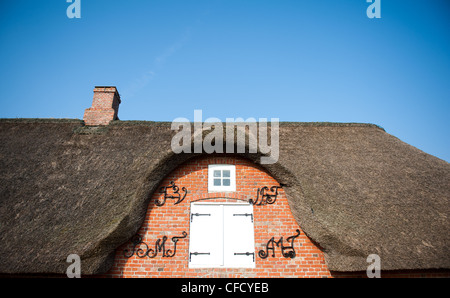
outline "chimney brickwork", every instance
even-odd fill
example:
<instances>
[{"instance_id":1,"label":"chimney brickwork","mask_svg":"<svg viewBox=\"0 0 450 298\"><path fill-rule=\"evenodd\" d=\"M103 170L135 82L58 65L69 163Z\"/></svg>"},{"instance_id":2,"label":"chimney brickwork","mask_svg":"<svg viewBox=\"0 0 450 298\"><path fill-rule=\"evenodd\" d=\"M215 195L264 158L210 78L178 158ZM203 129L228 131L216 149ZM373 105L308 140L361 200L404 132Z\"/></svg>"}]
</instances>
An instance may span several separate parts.
<instances>
[{"instance_id":1,"label":"chimney brickwork","mask_svg":"<svg viewBox=\"0 0 450 298\"><path fill-rule=\"evenodd\" d=\"M118 120L118 109L121 102L120 96L118 92L116 87L109 86L107 87L95 87L93 100L91 108L86 109L83 118L85 125L90 126L96 126L107 125L113 120Z\"/></svg>"}]
</instances>

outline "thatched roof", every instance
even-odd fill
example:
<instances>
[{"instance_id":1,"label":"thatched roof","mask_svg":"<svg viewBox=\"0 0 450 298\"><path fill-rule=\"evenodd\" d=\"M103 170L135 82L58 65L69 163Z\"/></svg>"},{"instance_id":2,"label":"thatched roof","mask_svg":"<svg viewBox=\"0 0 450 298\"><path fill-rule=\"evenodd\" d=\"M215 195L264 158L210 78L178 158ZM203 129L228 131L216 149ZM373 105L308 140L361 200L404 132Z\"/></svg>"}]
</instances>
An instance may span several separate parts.
<instances>
[{"instance_id":1,"label":"thatched roof","mask_svg":"<svg viewBox=\"0 0 450 298\"><path fill-rule=\"evenodd\" d=\"M0 273L64 273L68 265L65 260L69 254L81 255L83 275L105 272L112 265L115 249L134 235L142 223L151 195L163 177L196 154L172 154L170 142L175 132L170 129L170 123L116 121L103 128L86 128L81 120L14 120L2 119L0 126ZM384 270L450 268L450 235L449 230L450 164L402 142L375 125L319 123L280 123L280 158L276 164L263 165L284 187L294 216L306 234L323 249L329 269L333 271L361 271L367 268L366 258L370 254L379 253ZM258 163L260 154L240 154Z\"/></svg>"}]
</instances>

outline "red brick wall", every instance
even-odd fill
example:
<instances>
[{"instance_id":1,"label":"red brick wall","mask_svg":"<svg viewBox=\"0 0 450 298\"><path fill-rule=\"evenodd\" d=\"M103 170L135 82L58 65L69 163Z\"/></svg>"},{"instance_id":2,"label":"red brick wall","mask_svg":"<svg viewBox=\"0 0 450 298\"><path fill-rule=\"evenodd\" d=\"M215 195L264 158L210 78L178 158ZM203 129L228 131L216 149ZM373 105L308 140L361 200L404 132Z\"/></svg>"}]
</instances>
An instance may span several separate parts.
<instances>
[{"instance_id":1,"label":"red brick wall","mask_svg":"<svg viewBox=\"0 0 450 298\"><path fill-rule=\"evenodd\" d=\"M166 249L173 249L173 243L170 239L174 236L181 236L183 231L187 231L188 237L178 240L175 257L170 258L162 257L160 252L155 258L139 258L135 255L128 259L123 256L123 250L132 247L128 244L117 249L115 264L106 276L113 277L331 277L330 273L325 264L323 253L302 231L292 216L284 191L280 189L276 202L271 205L254 206L255 254L256 268L246 269L238 268L188 269L189 241L190 203L200 199L211 199L218 202L217 198L228 198L221 201L230 201L256 199L257 188L265 186L279 186L276 180L255 165L245 160L225 157L215 158L208 157L191 161L181 166L164 179L160 186L168 186L171 180L178 186L188 188L188 194L182 203L174 205L175 200L167 200L164 206L158 207L154 202L163 196L155 192L149 205L145 221L138 233L143 236L144 242L154 247L156 241L166 235L168 238L166 242ZM236 164L236 192L230 193L208 193L208 164ZM282 236L287 246L286 238L296 234L296 229L300 229L301 234L294 242L296 257L292 259L282 257L280 248L275 246L275 257L260 258L257 254L273 236L277 242Z\"/></svg>"},{"instance_id":2,"label":"red brick wall","mask_svg":"<svg viewBox=\"0 0 450 298\"><path fill-rule=\"evenodd\" d=\"M186 198L179 205L174 205L174 200L168 199L163 207L156 206L155 201L164 197L158 193L154 194L148 207L145 221L137 234L144 236L142 240L154 249L155 241L167 235L166 248L173 250L172 236L182 236L183 231L187 232L187 237L178 241L175 256L171 258L161 256L161 252L154 258L140 258L135 255L130 258L125 258L123 254L124 249L131 249L130 243L123 245L117 249L115 263L110 271L102 277L262 277L367 277L365 272L330 272L326 266L323 253L304 233L293 218L284 190L280 189L277 201L273 205L254 206L255 257L256 267L251 269L235 268L223 268L193 269L188 268L189 243L190 203L198 200L229 201L256 199L257 188L265 186L279 186L276 180L263 170L247 160L223 157L207 157L193 160L179 167L163 180L160 186L168 186L171 181L180 187L185 187L189 190ZM236 164L236 192L230 193L208 193L208 164ZM287 246L286 238L296 234L297 229L301 230L301 234L294 242L296 257L292 259L282 257L280 247L275 247L275 259L270 256L264 260L258 256L258 251L265 248L268 241L274 236L276 242L282 236ZM382 272L380 277L450 277L450 270L407 270Z\"/></svg>"}]
</instances>

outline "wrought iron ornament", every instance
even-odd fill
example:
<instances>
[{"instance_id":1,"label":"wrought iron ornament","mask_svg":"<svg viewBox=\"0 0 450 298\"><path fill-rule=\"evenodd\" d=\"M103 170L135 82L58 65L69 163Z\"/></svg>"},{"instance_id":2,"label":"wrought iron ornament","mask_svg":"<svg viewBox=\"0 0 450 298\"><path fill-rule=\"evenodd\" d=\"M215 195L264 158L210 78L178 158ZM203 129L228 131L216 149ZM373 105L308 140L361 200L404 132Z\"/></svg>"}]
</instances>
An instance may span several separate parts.
<instances>
[{"instance_id":1,"label":"wrought iron ornament","mask_svg":"<svg viewBox=\"0 0 450 298\"><path fill-rule=\"evenodd\" d=\"M184 193L182 196L179 192L179 187L175 185L175 184L172 180L169 185L171 186L169 186L161 187L159 192L164 194L163 200L161 201L158 199L155 204L158 206L163 206L165 203L167 199L174 199L178 200L173 204L176 205L182 202L186 196L188 192L186 188L187 187L182 187L182 189L181 189ZM168 194L168 189L172 189L173 190L173 194Z\"/></svg>"},{"instance_id":2,"label":"wrought iron ornament","mask_svg":"<svg viewBox=\"0 0 450 298\"><path fill-rule=\"evenodd\" d=\"M283 257L288 258L294 258L296 257L296 253L294 247L294 241L299 235L300 237L300 230L298 229L296 230L297 234L289 237L285 240L291 245L287 246L284 246L283 237L280 238L279 241L275 241L273 236L267 243L266 246L266 250L261 250L258 252L258 256L263 259L267 258L269 255L269 251L272 251L272 257L275 257L275 244L277 247L281 247L281 250Z\"/></svg>"},{"instance_id":3,"label":"wrought iron ornament","mask_svg":"<svg viewBox=\"0 0 450 298\"><path fill-rule=\"evenodd\" d=\"M162 252L162 257L173 257L176 253L177 242L182 239L187 237L187 232L183 231L181 236L175 236L171 238L171 239L174 244L173 252L170 248L166 250L165 243L166 245L167 236L163 236L162 239L158 239L155 244L155 249L149 248L148 244L142 241L142 236L138 235L134 236L131 241L133 245L132 250L124 249L123 253L126 258L131 258L135 253L137 257L142 258L146 257L153 258L157 256L158 252Z\"/></svg>"},{"instance_id":4,"label":"wrought iron ornament","mask_svg":"<svg viewBox=\"0 0 450 298\"><path fill-rule=\"evenodd\" d=\"M271 193L266 193L270 190L269 189L269 187L265 186L261 188L258 188L257 193L257 197L255 201L254 202L251 198L249 201L251 204L256 205L264 205L271 204L275 203L276 200L278 195L278 189L282 187L278 186L272 186L270 189Z\"/></svg>"}]
</instances>

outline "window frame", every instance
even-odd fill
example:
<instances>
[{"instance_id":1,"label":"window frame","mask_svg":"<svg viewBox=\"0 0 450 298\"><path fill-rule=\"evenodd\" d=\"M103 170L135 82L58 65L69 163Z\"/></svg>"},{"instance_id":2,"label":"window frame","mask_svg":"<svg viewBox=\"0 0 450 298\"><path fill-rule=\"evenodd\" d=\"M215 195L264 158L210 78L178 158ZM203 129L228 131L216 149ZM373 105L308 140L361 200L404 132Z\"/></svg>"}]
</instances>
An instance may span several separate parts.
<instances>
[{"instance_id":1,"label":"window frame","mask_svg":"<svg viewBox=\"0 0 450 298\"><path fill-rule=\"evenodd\" d=\"M212 164L208 165L208 192L235 192L236 190L236 167L235 165L223 164ZM219 177L214 177L214 171L218 171L216 170L221 170L221 177L220 175L221 184L223 183L224 178L222 174L224 170L229 170L230 172L230 184L231 185L227 186L222 185L218 186L214 185L214 179L216 179ZM224 177L227 178L229 177Z\"/></svg>"}]
</instances>

